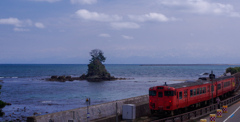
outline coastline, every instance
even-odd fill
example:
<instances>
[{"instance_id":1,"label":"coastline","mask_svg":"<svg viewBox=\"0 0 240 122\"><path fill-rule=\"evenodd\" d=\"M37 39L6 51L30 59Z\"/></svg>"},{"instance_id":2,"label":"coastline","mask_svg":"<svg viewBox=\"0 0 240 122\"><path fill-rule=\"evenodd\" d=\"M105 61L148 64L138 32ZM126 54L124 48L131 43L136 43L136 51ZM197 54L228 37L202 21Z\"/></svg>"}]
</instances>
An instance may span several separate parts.
<instances>
[{"instance_id":1,"label":"coastline","mask_svg":"<svg viewBox=\"0 0 240 122\"><path fill-rule=\"evenodd\" d=\"M236 65L236 66L240 65L240 64L140 64L140 66L219 66L223 65L221 66L230 65L228 66Z\"/></svg>"},{"instance_id":2,"label":"coastline","mask_svg":"<svg viewBox=\"0 0 240 122\"><path fill-rule=\"evenodd\" d=\"M184 81L186 79L196 79L201 72L210 72L212 69L217 75L221 75L229 65L225 65L189 66L179 66L143 67L138 64L130 65L112 65L106 65L107 70L116 77L128 77L135 78L131 80L115 81L88 82L84 80L82 81L51 82L44 80L54 75L61 76L63 75L75 77L79 76L87 71L87 65L58 65L0 65L0 80L3 80L1 99L6 102L13 104L4 108L6 115L10 118L9 116L16 118L23 116L32 116L35 112L41 115L49 113L53 113L86 106L85 100L86 96L91 98L92 105L94 105L118 100L147 94L150 87L163 84L165 82L172 83ZM18 110L23 110L26 106L26 112Z\"/></svg>"}]
</instances>

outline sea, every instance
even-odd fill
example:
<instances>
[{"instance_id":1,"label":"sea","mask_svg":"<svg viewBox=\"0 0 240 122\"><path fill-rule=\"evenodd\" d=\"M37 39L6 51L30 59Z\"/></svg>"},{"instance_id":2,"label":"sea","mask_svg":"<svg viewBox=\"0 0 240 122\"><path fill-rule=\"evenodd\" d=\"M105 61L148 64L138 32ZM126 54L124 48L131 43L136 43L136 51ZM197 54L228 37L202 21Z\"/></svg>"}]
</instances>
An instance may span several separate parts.
<instances>
[{"instance_id":1,"label":"sea","mask_svg":"<svg viewBox=\"0 0 240 122\"><path fill-rule=\"evenodd\" d=\"M64 82L46 81L45 79L54 75L61 76L61 75L68 76L77 77L87 73L87 64L0 64L0 85L2 85L0 99L5 102L12 104L4 107L1 111L5 113L4 117L0 117L0 121L6 121L15 120L19 118L24 118L35 115L41 115L58 112L87 106L86 101L86 97L91 99L90 105L94 105L108 102L122 99L144 95L148 94L148 89L153 86L163 85L165 83L170 84L183 82L187 80L193 81L198 79L202 73L211 73L211 70L217 76L221 76L225 72L226 68L240 66L238 65L216 64L151 64L153 65L145 64L104 64L108 72L113 76L119 78L129 78L126 80L104 81L98 82L89 82L85 80L79 81L68 81Z\"/></svg>"}]
</instances>

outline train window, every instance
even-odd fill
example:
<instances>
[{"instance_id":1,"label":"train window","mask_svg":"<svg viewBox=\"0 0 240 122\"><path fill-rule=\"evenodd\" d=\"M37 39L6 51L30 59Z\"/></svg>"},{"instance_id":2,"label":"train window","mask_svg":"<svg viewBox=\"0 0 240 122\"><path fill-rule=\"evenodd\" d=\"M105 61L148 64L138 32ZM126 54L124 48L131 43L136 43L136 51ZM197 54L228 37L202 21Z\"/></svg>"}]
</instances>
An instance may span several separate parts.
<instances>
[{"instance_id":1,"label":"train window","mask_svg":"<svg viewBox=\"0 0 240 122\"><path fill-rule=\"evenodd\" d=\"M196 94L196 89L194 89L194 97Z\"/></svg>"},{"instance_id":2,"label":"train window","mask_svg":"<svg viewBox=\"0 0 240 122\"><path fill-rule=\"evenodd\" d=\"M230 81L224 83L224 87L226 87L230 86Z\"/></svg>"},{"instance_id":3,"label":"train window","mask_svg":"<svg viewBox=\"0 0 240 122\"><path fill-rule=\"evenodd\" d=\"M203 93L206 93L206 87L203 88Z\"/></svg>"},{"instance_id":4,"label":"train window","mask_svg":"<svg viewBox=\"0 0 240 122\"><path fill-rule=\"evenodd\" d=\"M221 88L221 84L217 84L217 89L220 90Z\"/></svg>"},{"instance_id":5,"label":"train window","mask_svg":"<svg viewBox=\"0 0 240 122\"><path fill-rule=\"evenodd\" d=\"M182 92L179 92L179 99L182 99Z\"/></svg>"},{"instance_id":6,"label":"train window","mask_svg":"<svg viewBox=\"0 0 240 122\"><path fill-rule=\"evenodd\" d=\"M175 92L173 91L164 91L164 96L174 96Z\"/></svg>"},{"instance_id":7,"label":"train window","mask_svg":"<svg viewBox=\"0 0 240 122\"><path fill-rule=\"evenodd\" d=\"M185 90L184 92L184 96L186 99L187 95L187 90Z\"/></svg>"},{"instance_id":8,"label":"train window","mask_svg":"<svg viewBox=\"0 0 240 122\"><path fill-rule=\"evenodd\" d=\"M158 92L158 97L163 97L163 93L162 92Z\"/></svg>"},{"instance_id":9,"label":"train window","mask_svg":"<svg viewBox=\"0 0 240 122\"><path fill-rule=\"evenodd\" d=\"M190 90L190 95L192 98L193 94L193 90Z\"/></svg>"},{"instance_id":10,"label":"train window","mask_svg":"<svg viewBox=\"0 0 240 122\"><path fill-rule=\"evenodd\" d=\"M156 91L151 91L153 90L149 91L149 96L156 96Z\"/></svg>"},{"instance_id":11,"label":"train window","mask_svg":"<svg viewBox=\"0 0 240 122\"><path fill-rule=\"evenodd\" d=\"M163 87L157 87L157 89L163 89Z\"/></svg>"},{"instance_id":12,"label":"train window","mask_svg":"<svg viewBox=\"0 0 240 122\"><path fill-rule=\"evenodd\" d=\"M214 86L212 84L211 89L212 93L214 90Z\"/></svg>"},{"instance_id":13,"label":"train window","mask_svg":"<svg viewBox=\"0 0 240 122\"><path fill-rule=\"evenodd\" d=\"M200 88L200 94L202 94L202 88Z\"/></svg>"},{"instance_id":14,"label":"train window","mask_svg":"<svg viewBox=\"0 0 240 122\"><path fill-rule=\"evenodd\" d=\"M199 88L197 88L197 95L199 95Z\"/></svg>"}]
</instances>

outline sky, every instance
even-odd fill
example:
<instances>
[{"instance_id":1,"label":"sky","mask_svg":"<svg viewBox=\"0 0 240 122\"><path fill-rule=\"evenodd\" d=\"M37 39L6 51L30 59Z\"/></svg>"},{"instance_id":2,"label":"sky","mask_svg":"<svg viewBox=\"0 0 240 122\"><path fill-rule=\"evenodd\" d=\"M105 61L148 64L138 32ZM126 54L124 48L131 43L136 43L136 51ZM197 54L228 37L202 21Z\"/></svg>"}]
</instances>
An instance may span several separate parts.
<instances>
[{"instance_id":1,"label":"sky","mask_svg":"<svg viewBox=\"0 0 240 122\"><path fill-rule=\"evenodd\" d=\"M103 51L106 58L105 64L239 64L240 58L239 52L240 42L240 4L239 0L0 0L0 64L81 64L85 64L89 63L90 57L89 52L94 49L99 49Z\"/></svg>"}]
</instances>

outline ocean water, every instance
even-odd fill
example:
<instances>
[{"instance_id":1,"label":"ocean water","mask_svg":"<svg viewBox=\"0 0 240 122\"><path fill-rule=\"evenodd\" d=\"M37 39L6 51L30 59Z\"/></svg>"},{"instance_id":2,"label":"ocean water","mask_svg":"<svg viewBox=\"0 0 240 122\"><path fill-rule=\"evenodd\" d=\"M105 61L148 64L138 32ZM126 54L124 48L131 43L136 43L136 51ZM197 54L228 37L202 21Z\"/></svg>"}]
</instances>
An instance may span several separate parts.
<instances>
[{"instance_id":1,"label":"ocean water","mask_svg":"<svg viewBox=\"0 0 240 122\"><path fill-rule=\"evenodd\" d=\"M169 84L178 82L182 82L185 80L197 80L200 74L206 72L210 73L211 71L218 76L222 75L227 67L234 67L238 65L162 65L154 66L134 64L105 64L106 68L112 76L126 78L133 78L129 80L103 81L99 82L77 81L55 82L43 80L54 75L70 75L74 77L79 76L87 72L87 64L0 64L0 78L2 87L1 92L1 100L13 104L5 107L1 110L6 113L0 120L11 120L28 116L32 116L35 112L38 115L42 115L86 106L85 101L87 97L91 99L91 105L92 105L133 97L148 94L149 87L161 85L165 82Z\"/></svg>"}]
</instances>

